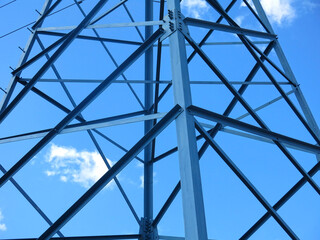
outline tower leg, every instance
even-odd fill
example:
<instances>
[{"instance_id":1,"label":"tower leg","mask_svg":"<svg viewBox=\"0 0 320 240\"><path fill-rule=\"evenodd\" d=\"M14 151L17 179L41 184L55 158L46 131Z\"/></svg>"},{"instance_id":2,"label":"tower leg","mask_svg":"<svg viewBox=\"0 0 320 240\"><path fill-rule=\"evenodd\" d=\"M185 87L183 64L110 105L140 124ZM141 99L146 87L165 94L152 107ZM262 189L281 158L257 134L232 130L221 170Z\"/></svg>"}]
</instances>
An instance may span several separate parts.
<instances>
[{"instance_id":1,"label":"tower leg","mask_svg":"<svg viewBox=\"0 0 320 240\"><path fill-rule=\"evenodd\" d=\"M182 196L184 220L185 232L185 239L190 240L203 240L207 239L207 234L203 199L200 172L196 141L194 119L188 112L186 108L191 105L191 95L188 70L184 36L177 28L177 27L181 21L180 6L180 0L167 0L168 5L169 17L171 19L173 26L173 33L169 36L170 44L171 63L172 73L172 80L175 104L179 104L184 110L176 120L176 126L179 155L180 172Z\"/></svg>"}]
</instances>

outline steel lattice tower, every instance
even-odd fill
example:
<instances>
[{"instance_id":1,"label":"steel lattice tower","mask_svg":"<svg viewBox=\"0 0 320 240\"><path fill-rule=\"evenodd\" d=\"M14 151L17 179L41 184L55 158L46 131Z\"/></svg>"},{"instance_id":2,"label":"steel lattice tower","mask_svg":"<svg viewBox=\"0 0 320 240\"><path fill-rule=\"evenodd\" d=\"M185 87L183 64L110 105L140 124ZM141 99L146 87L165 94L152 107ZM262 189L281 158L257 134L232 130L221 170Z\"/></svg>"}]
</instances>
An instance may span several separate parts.
<instances>
[{"instance_id":1,"label":"steel lattice tower","mask_svg":"<svg viewBox=\"0 0 320 240\"><path fill-rule=\"evenodd\" d=\"M239 238L248 239L272 217L291 239L299 239L299 236L278 211L290 199L307 183L319 195L320 189L313 177L319 170L320 132L275 34L259 1L252 0L253 6L244 0L252 17L259 26L257 30L240 27L231 15L237 0L228 1L206 0L210 10L208 19L191 18L182 14L179 0L142 1L126 0L74 1L73 12L64 16L51 14L62 4L63 0L46 0L39 18L30 30L31 35L1 103L0 123L1 131L0 147L5 148L6 144L19 144L30 141L24 147L28 150L21 155L13 153L0 161L1 172L0 187L12 184L36 210L48 225L37 239L49 239L53 237L64 239L184 239L178 237L162 236L158 226L177 196L181 192L185 239L193 240L208 239L209 229L215 226L208 225L210 201L205 199L209 184L205 182L200 165L214 153L214 162L223 160L266 211L249 229L244 231ZM100 179L90 187L53 222L15 179L31 160L57 138L72 142L77 140L77 133L82 133L101 156L108 169ZM77 237L63 235L63 227L113 180L138 225L136 234L124 235L122 231L117 235L109 234ZM262 158L272 154L270 146L300 174L300 179L272 204L241 169L246 159L234 160L240 151L237 146L242 141L249 141L245 151L251 152L255 142L268 147L259 149ZM180 181L167 194L159 209L154 208L154 167L167 159L178 162L178 174ZM144 167L143 214L138 213L119 179L131 161L140 161ZM42 101L56 111L31 116L39 125L38 130L22 126L16 129L10 128L10 121L19 111L23 113L25 104L36 106ZM279 116L272 106L280 102L290 113L290 119L295 119L293 125L282 131L283 125L277 126ZM297 152L310 154L316 164L307 172L300 162ZM239 64L241 69L221 59L222 54ZM305 131L302 135L295 136L295 124ZM114 155L105 142L119 149ZM228 138L218 137L225 134L235 137L234 143ZM268 116L261 110L271 108ZM218 43L210 41L217 34ZM113 129L109 136L104 129ZM218 85L218 90L207 90ZM238 58L232 55L239 50ZM102 57L107 58L106 62L100 62ZM262 92L256 91L255 87L260 87ZM112 166L107 158L114 160ZM90 60L84 64L87 55ZM229 154L230 149L235 151Z\"/></svg>"}]
</instances>

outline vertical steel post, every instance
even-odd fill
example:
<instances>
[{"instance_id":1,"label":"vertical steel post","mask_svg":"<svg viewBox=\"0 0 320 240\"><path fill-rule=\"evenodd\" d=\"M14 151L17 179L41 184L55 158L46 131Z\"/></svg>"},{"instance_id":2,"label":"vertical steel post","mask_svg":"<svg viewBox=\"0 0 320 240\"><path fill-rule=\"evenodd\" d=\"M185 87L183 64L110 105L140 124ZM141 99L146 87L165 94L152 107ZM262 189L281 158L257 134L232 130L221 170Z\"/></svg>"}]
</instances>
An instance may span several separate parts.
<instances>
[{"instance_id":1,"label":"vertical steel post","mask_svg":"<svg viewBox=\"0 0 320 240\"><path fill-rule=\"evenodd\" d=\"M152 221L153 219L153 165L151 161L152 155L152 145L150 142L144 150L144 162L145 160L144 169L144 216L145 220ZM145 79L147 82L153 80L153 46L145 52ZM153 103L153 85L146 83L145 86L145 109L150 109ZM153 21L153 1L145 0L145 21ZM153 26L145 26L145 39L147 39L152 35L153 31ZM152 119L145 122L144 128L145 134L152 128L153 123Z\"/></svg>"},{"instance_id":2,"label":"vertical steel post","mask_svg":"<svg viewBox=\"0 0 320 240\"><path fill-rule=\"evenodd\" d=\"M179 155L180 173L181 181L182 199L184 219L185 233L185 240L203 240L207 239L207 234L204 207L201 182L199 162L196 141L194 120L186 108L191 105L191 93L189 79L187 60L184 35L180 31L179 27L182 23L179 0L168 0L168 13L170 21L170 29L172 33L169 38L170 44L171 63L172 73L172 79L174 98L175 104L179 104L185 111L176 119L176 126Z\"/></svg>"}]
</instances>

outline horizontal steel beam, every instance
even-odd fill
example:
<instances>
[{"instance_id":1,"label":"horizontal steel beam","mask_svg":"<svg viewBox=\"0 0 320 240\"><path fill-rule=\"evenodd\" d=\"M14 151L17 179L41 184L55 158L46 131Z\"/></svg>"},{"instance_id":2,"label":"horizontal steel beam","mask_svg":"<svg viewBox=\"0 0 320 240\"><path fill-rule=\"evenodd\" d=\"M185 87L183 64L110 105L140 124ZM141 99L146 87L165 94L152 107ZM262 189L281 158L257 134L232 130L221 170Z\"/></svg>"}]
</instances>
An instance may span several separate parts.
<instances>
[{"instance_id":1,"label":"horizontal steel beam","mask_svg":"<svg viewBox=\"0 0 320 240\"><path fill-rule=\"evenodd\" d=\"M141 235L137 234L131 234L129 235L116 235L98 236L86 236L68 237L62 237L64 238L54 237L50 239L54 240L115 240L124 239L122 240L131 239L139 239ZM18 239L1 239L4 240L36 240L39 238L20 238Z\"/></svg>"},{"instance_id":2,"label":"horizontal steel beam","mask_svg":"<svg viewBox=\"0 0 320 240\"><path fill-rule=\"evenodd\" d=\"M119 23L108 24L90 25L85 28L86 29L91 29L110 28L129 27L147 26L162 25L166 22L163 21L147 21L143 22L137 22ZM60 27L50 27L40 28L37 30L42 31L48 31L67 30L72 30L76 28L78 26L64 26Z\"/></svg>"},{"instance_id":3,"label":"horizontal steel beam","mask_svg":"<svg viewBox=\"0 0 320 240\"><path fill-rule=\"evenodd\" d=\"M187 25L192 26L200 27L219 31L227 32L244 35L267 39L274 40L278 37L277 36L273 34L261 32L253 30L237 27L221 24L203 20L191 18L185 18L184 21Z\"/></svg>"},{"instance_id":4,"label":"horizontal steel beam","mask_svg":"<svg viewBox=\"0 0 320 240\"><path fill-rule=\"evenodd\" d=\"M38 82L59 82L78 83L100 83L104 81L101 79L53 79L49 78L51 79L39 79ZM146 84L170 84L173 82L170 80L163 80L159 81L149 80L115 80L111 82L114 83L121 83ZM268 81L254 82L235 81L231 81L228 83L235 85L273 85L273 83ZM190 81L190 84L201 84L216 85L220 85L225 84L220 81L201 80L197 81ZM286 82L277 82L281 85L290 85L290 83ZM26 81L27 82L31 80L30 78L23 78L19 79L22 81ZM290 95L292 92L291 90Z\"/></svg>"},{"instance_id":5,"label":"horizontal steel beam","mask_svg":"<svg viewBox=\"0 0 320 240\"><path fill-rule=\"evenodd\" d=\"M220 123L223 125L228 126L260 136L277 141L300 148L310 151L314 153L320 153L320 147L306 142L302 141L277 133L264 129L233 119L213 112L195 106L191 106L187 109L194 115L209 120Z\"/></svg>"},{"instance_id":6,"label":"horizontal steel beam","mask_svg":"<svg viewBox=\"0 0 320 240\"><path fill-rule=\"evenodd\" d=\"M75 38L85 40L92 40L96 41L109 42L122 44L135 45L141 45L143 42L132 41L126 40L115 39L102 37L98 37L83 35L79 35ZM37 34L40 35L57 36L62 37L68 34L59 32L41 31L37 31Z\"/></svg>"},{"instance_id":7,"label":"horizontal steel beam","mask_svg":"<svg viewBox=\"0 0 320 240\"><path fill-rule=\"evenodd\" d=\"M111 117L90 121L83 123L79 123L70 125L64 128L59 134L63 134L81 131L101 128L108 127L139 122L143 122L143 121L161 118L167 113L162 113L152 114L135 117L132 116L140 115L144 113L144 111L139 111L141 112L136 112L128 114ZM0 139L0 144L25 140L33 139L43 137L53 129L45 129L39 131L22 134L1 138Z\"/></svg>"}]
</instances>

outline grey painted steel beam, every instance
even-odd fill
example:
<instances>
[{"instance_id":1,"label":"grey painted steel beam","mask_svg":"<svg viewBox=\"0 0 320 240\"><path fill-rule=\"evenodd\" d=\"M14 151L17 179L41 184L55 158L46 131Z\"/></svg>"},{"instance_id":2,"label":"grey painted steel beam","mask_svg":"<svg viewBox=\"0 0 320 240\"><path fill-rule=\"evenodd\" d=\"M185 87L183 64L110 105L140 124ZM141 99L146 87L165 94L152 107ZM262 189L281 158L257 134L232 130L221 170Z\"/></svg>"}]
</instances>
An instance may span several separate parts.
<instances>
[{"instance_id":1,"label":"grey painted steel beam","mask_svg":"<svg viewBox=\"0 0 320 240\"><path fill-rule=\"evenodd\" d=\"M319 145L320 143L320 139L319 137L314 130L310 127L308 123L291 101L285 94L285 93L279 85L278 85L276 80L269 71L264 64L256 54L252 48L251 45L252 44L250 40L244 36L240 35L238 35L238 36L243 43L254 58L271 81L279 92L283 97L286 101L292 110L302 123L310 134L315 140ZM234 26L238 26L228 14L227 14L216 0L205 0L214 8L227 20L230 25Z\"/></svg>"},{"instance_id":2,"label":"grey painted steel beam","mask_svg":"<svg viewBox=\"0 0 320 240\"><path fill-rule=\"evenodd\" d=\"M59 230L76 214L110 182L113 178L115 176L131 162L137 154L138 154L158 135L184 110L178 105L177 105L163 118L145 135L110 169L81 197L49 228L37 239L40 240L48 240Z\"/></svg>"},{"instance_id":3,"label":"grey painted steel beam","mask_svg":"<svg viewBox=\"0 0 320 240\"><path fill-rule=\"evenodd\" d=\"M153 165L152 160L152 143L150 142L144 150L144 218L148 221L153 221ZM145 70L144 77L146 82L147 82L154 78L153 73L153 46L145 52L144 64ZM146 114L152 113L149 110L153 103L153 84L145 84L144 89L145 93L144 106L148 111ZM153 21L153 1L145 0L145 21ZM153 126L153 120L146 120L144 123L144 133L147 134ZM145 39L148 39L152 34L153 30L153 26L145 26Z\"/></svg>"},{"instance_id":4,"label":"grey painted steel beam","mask_svg":"<svg viewBox=\"0 0 320 240\"><path fill-rule=\"evenodd\" d=\"M290 78L290 79L298 85L297 90L295 93L295 95L300 105L306 119L315 133L316 133L319 138L320 136L320 130L318 125L312 113L302 92L299 86L295 76L284 53L278 40L276 40L275 43L275 51L285 72ZM260 18L265 25L268 29L270 33L274 33L273 29L262 7L260 2L256 0L252 0L255 7ZM320 161L320 156L317 156L318 161Z\"/></svg>"},{"instance_id":5,"label":"grey painted steel beam","mask_svg":"<svg viewBox=\"0 0 320 240\"><path fill-rule=\"evenodd\" d=\"M63 79L43 78L38 80L38 82L57 82L78 83L100 83L104 81L101 79ZM163 80L159 81L147 80L115 80L111 82L113 83L120 84L126 83L141 84L170 84L173 82L170 80ZM229 81L230 84L237 85L274 85L270 82L263 81L259 82L253 82L233 81ZM198 81L190 81L190 84L198 84L203 85L201 84L216 85L220 85L224 84L220 81L208 81L200 80ZM288 85L291 83L285 82L279 82L280 85ZM30 78L21 78L22 81L26 81L27 82L31 80Z\"/></svg>"},{"instance_id":6,"label":"grey painted steel beam","mask_svg":"<svg viewBox=\"0 0 320 240\"><path fill-rule=\"evenodd\" d=\"M72 111L70 110L63 105L47 95L38 89L34 87L30 90L32 91L47 101L51 104L68 114L69 113ZM129 151L123 147L108 137L106 135L95 129L93 129L94 132L114 145L125 152ZM86 120L78 115L75 119L82 123L86 122ZM142 163L144 162L141 158L137 156L136 159ZM22 81L17 81L22 84L26 84L26 83ZM144 111L141 111L141 113L144 113Z\"/></svg>"},{"instance_id":7,"label":"grey painted steel beam","mask_svg":"<svg viewBox=\"0 0 320 240\"><path fill-rule=\"evenodd\" d=\"M0 178L0 188L17 172L34 156L47 144L58 134L80 113L112 83L110 82L118 77L151 46L156 41L163 35L163 30L159 29L142 45L133 53L114 71L106 78L106 80L97 87L75 108L61 121L57 124L55 128L51 131L43 138L26 154L8 171L5 175Z\"/></svg>"},{"instance_id":8,"label":"grey painted steel beam","mask_svg":"<svg viewBox=\"0 0 320 240\"><path fill-rule=\"evenodd\" d=\"M301 178L282 198L278 201L277 202L273 207L275 210L279 210L291 197L293 197L296 192L304 186L307 182L306 178ZM268 211L240 238L240 240L244 240L249 238L266 222L271 216ZM320 167L320 162L319 162L307 173L311 176L313 176L319 171Z\"/></svg>"},{"instance_id":9,"label":"grey painted steel beam","mask_svg":"<svg viewBox=\"0 0 320 240\"><path fill-rule=\"evenodd\" d=\"M17 82L17 78L15 77L20 77L20 75L19 73L15 75L17 76L13 76L11 79L7 88L7 94L5 94L0 103L0 113L6 108L9 102L15 88ZM30 52L35 41L35 34L33 31L30 36L28 41L21 56L20 60L17 67L18 68L24 64L27 60L30 54ZM52 0L46 0L42 10L41 13L45 12L50 6Z\"/></svg>"},{"instance_id":10,"label":"grey painted steel beam","mask_svg":"<svg viewBox=\"0 0 320 240\"><path fill-rule=\"evenodd\" d=\"M130 27L147 26L162 25L166 22L162 21L147 21L143 22L137 22L119 23L108 24L90 25L85 28L86 29L96 29L111 28ZM50 31L69 30L73 30L78 26L63 26L59 27L51 27L39 28L39 31Z\"/></svg>"},{"instance_id":11,"label":"grey painted steel beam","mask_svg":"<svg viewBox=\"0 0 320 240\"><path fill-rule=\"evenodd\" d=\"M205 139L221 158L238 177L245 185L250 191L264 207L268 212L277 222L285 231L292 239L296 239L297 240L299 239L296 235L292 230L285 222L276 211L267 201L262 195L254 186L249 180L233 162L228 156L212 138L202 127L199 123L195 120L197 130L198 130L200 134L202 134Z\"/></svg>"},{"instance_id":12,"label":"grey painted steel beam","mask_svg":"<svg viewBox=\"0 0 320 240\"><path fill-rule=\"evenodd\" d=\"M56 2L48 9L40 15L40 17L32 27L33 30L35 30L44 20L59 4L62 0L56 0Z\"/></svg>"},{"instance_id":13,"label":"grey painted steel beam","mask_svg":"<svg viewBox=\"0 0 320 240\"><path fill-rule=\"evenodd\" d=\"M114 181L123 197L132 213L136 220L138 224L140 224L140 220L137 214L130 201L122 187L117 177L114 177ZM87 132L89 136L99 153L108 169L112 168L111 167L101 148L91 130L87 130ZM62 82L59 82L67 96L71 103L74 108L76 107L76 104L66 85ZM53 63L51 67L55 74L58 79L62 79L57 69ZM45 48L42 43L38 36L37 35L37 40L42 50ZM124 115L128 116L132 116L137 115L137 113L129 114L131 113L127 114L124 114L123 117L125 117ZM47 53L45 58L49 59L50 57ZM84 119L81 113L80 112L79 117ZM75 5L76 3L79 7L79 3L75 0Z\"/></svg>"},{"instance_id":14,"label":"grey painted steel beam","mask_svg":"<svg viewBox=\"0 0 320 240\"><path fill-rule=\"evenodd\" d=\"M191 106L187 109L194 115L209 120L220 123L223 125L228 126L247 132L263 137L288 144L289 145L295 146L299 148L305 149L314 153L320 153L320 147L312 144L308 143L277 133L261 128L230 118L210 111L195 106Z\"/></svg>"},{"instance_id":15,"label":"grey painted steel beam","mask_svg":"<svg viewBox=\"0 0 320 240\"><path fill-rule=\"evenodd\" d=\"M110 38L98 37L83 35L79 35L76 37L77 39L88 40L99 41L115 43L123 44L136 45L138 46L142 44L143 42L132 41L126 40L114 39ZM62 37L68 34L66 33L55 32L45 31L37 31L37 34L40 35L57 36Z\"/></svg>"},{"instance_id":16,"label":"grey painted steel beam","mask_svg":"<svg viewBox=\"0 0 320 240\"><path fill-rule=\"evenodd\" d=\"M116 235L98 236L85 236L69 237L65 237L61 238L55 237L50 238L50 239L55 240L117 240L124 239L122 240L133 239L139 239L141 235L137 234L131 234L129 235ZM4 240L37 240L37 238L20 238L18 239L1 239Z\"/></svg>"},{"instance_id":17,"label":"grey painted steel beam","mask_svg":"<svg viewBox=\"0 0 320 240\"><path fill-rule=\"evenodd\" d=\"M177 140L179 152L179 161L181 184L182 199L185 235L187 240L207 240L207 228L206 224L202 189L199 162L197 150L193 116L187 111L184 111L176 120L176 124ZM176 30L169 36L170 46L171 66L173 91L175 104L179 104L184 110L191 105L191 92L190 88L187 58L184 36L179 30ZM171 20L176 27L179 23L181 20L182 22L180 10L180 0L168 0L167 5L169 16L172 14Z\"/></svg>"},{"instance_id":18,"label":"grey painted steel beam","mask_svg":"<svg viewBox=\"0 0 320 240\"><path fill-rule=\"evenodd\" d=\"M143 114L145 112L141 111L139 112L135 112L117 116L100 119L89 121L82 123L72 124L65 127L59 134L63 134L76 132L95 129L116 126L126 124L135 123L150 120L162 118L166 113L149 114L149 115L134 117L134 116ZM0 144L26 140L44 137L44 136L54 129L45 129L43 130L16 135L0 138Z\"/></svg>"},{"instance_id":19,"label":"grey painted steel beam","mask_svg":"<svg viewBox=\"0 0 320 240\"><path fill-rule=\"evenodd\" d=\"M231 84L230 84L226 78L222 73L213 63L206 55L195 43L188 35L184 35L188 41L193 47L204 61L224 84L229 90L238 100L242 105L250 114L261 127L266 130L270 130L267 126L263 121L253 110L250 106ZM247 48L254 57L261 67L271 80L297 116L309 132L314 139L319 143L319 140L312 130L308 125L289 99L285 94L274 78L272 76L259 57L255 55L255 54L247 42L249 41L246 37L238 34L239 38L243 41ZM309 176L305 170L287 149L279 141L273 140L278 147L288 159L296 168L301 174L307 178L310 184L319 195L320 193L320 188L314 180ZM237 26L237 24L225 13L223 9L216 0L207 0L215 9L225 17L230 24Z\"/></svg>"},{"instance_id":20,"label":"grey painted steel beam","mask_svg":"<svg viewBox=\"0 0 320 240\"><path fill-rule=\"evenodd\" d=\"M53 224L51 220L48 217L41 209L32 199L23 189L15 180L16 179L12 178L10 180L11 182L15 187L23 196L31 205L39 214L49 225L50 226ZM0 164L0 169L3 173L4 174L7 172L5 168ZM59 230L57 233L59 237L64 237L64 236Z\"/></svg>"},{"instance_id":21,"label":"grey painted steel beam","mask_svg":"<svg viewBox=\"0 0 320 240\"><path fill-rule=\"evenodd\" d=\"M91 21L92 22L88 25L92 25L94 24L109 14L115 10L123 4L129 0L121 0L120 2L116 4L111 8L109 9L104 13L98 17Z\"/></svg>"},{"instance_id":22,"label":"grey painted steel beam","mask_svg":"<svg viewBox=\"0 0 320 240\"><path fill-rule=\"evenodd\" d=\"M252 30L243 28L230 26L228 25L220 24L208 21L198 19L190 18L185 18L184 21L187 25L210 29L220 31L227 32L244 35L255 37L268 39L273 40L277 38L277 36L273 34L266 33Z\"/></svg>"},{"instance_id":23,"label":"grey painted steel beam","mask_svg":"<svg viewBox=\"0 0 320 240\"><path fill-rule=\"evenodd\" d=\"M110 58L114 65L118 68L119 66L115 59L108 48L107 48L106 44L102 41L100 41L101 44L104 49ZM142 109L145 109L140 99L135 91L130 84L131 83L127 83L128 86L130 90L133 94L137 101L140 105ZM74 1L75 3L78 8L83 16L86 17L87 15L82 8L79 3L75 0ZM98 33L96 29L92 29L92 30L96 36L96 37L100 38L100 34ZM124 79L124 80L128 80L127 79L123 72L121 75Z\"/></svg>"},{"instance_id":24,"label":"grey painted steel beam","mask_svg":"<svg viewBox=\"0 0 320 240\"><path fill-rule=\"evenodd\" d=\"M0 117L0 124L16 106L25 96L36 83L38 79L42 77L47 71L50 67L67 48L75 38L89 23L96 14L104 5L107 1L108 0L100 0L94 7L87 16L81 22L78 26L77 28L76 28L67 35L66 34L66 38L61 45L51 57L40 69L34 76L32 79L18 94L5 109L1 112Z\"/></svg>"}]
</instances>

